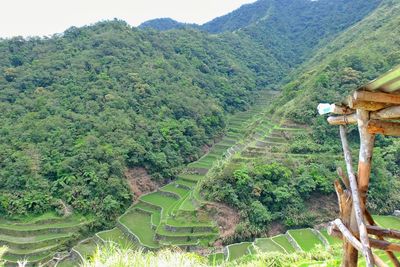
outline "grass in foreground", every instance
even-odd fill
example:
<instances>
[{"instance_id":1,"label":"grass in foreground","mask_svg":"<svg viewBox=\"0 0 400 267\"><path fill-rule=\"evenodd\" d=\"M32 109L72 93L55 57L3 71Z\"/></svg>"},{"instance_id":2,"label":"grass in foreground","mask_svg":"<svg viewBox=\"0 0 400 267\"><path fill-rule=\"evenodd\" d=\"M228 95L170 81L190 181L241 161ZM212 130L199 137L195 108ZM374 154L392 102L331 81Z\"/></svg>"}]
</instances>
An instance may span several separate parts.
<instances>
[{"instance_id":1,"label":"grass in foreground","mask_svg":"<svg viewBox=\"0 0 400 267\"><path fill-rule=\"evenodd\" d=\"M90 259L85 261L81 266L84 267L111 267L115 266L122 267L151 267L155 266L172 267L209 267L213 266L234 267L266 266L277 267L321 266L332 267L338 267L340 264L337 259L338 257L337 253L338 249L330 252L322 248L317 248L318 250L307 253L304 252L300 253L285 254L279 253L262 253L255 255L249 255L240 258L234 261L223 261L223 254L219 253L209 258L192 253L188 253L177 250L164 250L156 252L144 252L140 250L122 249L114 244L110 244L106 246L98 248L95 253Z\"/></svg>"}]
</instances>

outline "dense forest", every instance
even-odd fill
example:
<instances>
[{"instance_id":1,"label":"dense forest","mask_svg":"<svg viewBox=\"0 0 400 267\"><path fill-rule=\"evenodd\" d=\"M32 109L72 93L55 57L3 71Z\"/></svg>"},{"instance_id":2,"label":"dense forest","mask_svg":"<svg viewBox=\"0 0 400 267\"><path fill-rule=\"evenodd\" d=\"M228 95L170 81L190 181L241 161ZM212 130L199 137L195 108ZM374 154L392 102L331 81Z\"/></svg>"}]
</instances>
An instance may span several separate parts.
<instances>
[{"instance_id":1,"label":"dense forest","mask_svg":"<svg viewBox=\"0 0 400 267\"><path fill-rule=\"evenodd\" d=\"M310 125L312 132L294 143L290 149L314 153L339 151L335 130L328 127L322 117L316 117L315 107L318 102L336 100L355 87L400 63L399 45L399 5L396 0L377 1L345 0L293 1L261 0L203 25L185 25L169 19L152 20L135 29L120 20L107 21L80 28L72 27L62 34L41 38L15 38L0 40L0 214L9 216L39 213L60 208L61 200L79 212L93 213L104 221L121 214L131 202L132 196L124 177L128 168L145 167L154 179L163 182L174 178L184 165L199 158L214 140L224 134L227 114L249 108L259 90L282 90L282 95L272 107L272 111L297 123ZM257 165L251 164L226 172L209 187L206 193L210 199L224 202L240 210L252 234L263 229L270 221L281 220L288 226L310 225L310 218L297 216L304 211L304 203L314 193L330 193L334 170L333 166L317 165L307 169L292 170L278 163ZM389 192L400 188L397 182L399 171L398 166L389 166L382 160L376 166L370 205L381 205L383 195L392 196L381 212L389 211L400 201ZM392 147L389 153L377 151L381 156L399 162L400 145L397 140L381 139L380 146ZM257 185L261 192L252 196L250 185ZM386 182L377 181L383 172ZM354 130L351 136L355 142L358 135ZM288 180L294 190L286 188Z\"/></svg>"},{"instance_id":2,"label":"dense forest","mask_svg":"<svg viewBox=\"0 0 400 267\"><path fill-rule=\"evenodd\" d=\"M123 178L127 167L142 166L149 170L154 178L159 180L172 178L183 164L194 160L202 154L202 146L212 143L212 139L222 134L224 129L224 113L245 109L252 102L251 93L262 88L257 83L257 73L249 62L257 61L264 66L274 63L258 49L241 49L253 45L230 34L217 39L204 33L187 30L162 33L133 29L122 21L110 21L83 28L71 28L61 35L46 39L34 38L26 40L17 37L0 42L0 70L1 126L0 179L1 183L0 212L10 214L39 213L58 205L61 198L78 211L93 212L104 218L121 213L131 201L130 193ZM269 76L270 82L279 78Z\"/></svg>"},{"instance_id":3,"label":"dense forest","mask_svg":"<svg viewBox=\"0 0 400 267\"><path fill-rule=\"evenodd\" d=\"M338 129L327 124L324 117L318 115L315 107L320 103L340 101L352 90L396 66L400 64L399 50L400 44L398 39L400 18L399 14L400 6L399 1L384 1L378 8L357 25L342 32L327 45L323 46L314 53L311 59L305 62L287 77L288 82L283 86L282 95L271 107L271 113L300 124L305 124L311 126L311 132L293 140L289 147L289 151L311 154L319 154L338 155L342 154ZM237 232L238 240L247 236L256 236L270 227L272 222L279 222L287 227L312 226L319 222L314 213L307 209L306 204L311 198L318 199L318 195L334 194L332 183L336 176L336 167L342 163L326 159L319 159L309 165L294 169L287 168L278 162L265 165L261 162L253 162L244 166L225 169L210 181L204 182L207 198L231 204L239 210L243 219ZM386 138L377 136L368 206L375 213L389 214L400 205L400 200L397 193L400 189L400 141L396 138ZM353 144L359 143L358 130L354 127L350 127L350 138Z\"/></svg>"}]
</instances>

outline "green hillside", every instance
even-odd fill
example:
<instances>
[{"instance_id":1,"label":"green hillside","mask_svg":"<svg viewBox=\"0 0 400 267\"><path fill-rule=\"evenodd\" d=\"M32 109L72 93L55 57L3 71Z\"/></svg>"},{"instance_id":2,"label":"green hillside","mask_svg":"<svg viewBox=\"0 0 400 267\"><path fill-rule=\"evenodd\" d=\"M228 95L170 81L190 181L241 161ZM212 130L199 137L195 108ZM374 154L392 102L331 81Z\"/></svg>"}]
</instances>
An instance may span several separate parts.
<instances>
[{"instance_id":1,"label":"green hillside","mask_svg":"<svg viewBox=\"0 0 400 267\"><path fill-rule=\"evenodd\" d=\"M338 101L350 91L400 63L400 2L396 0L259 0L202 25L185 24L169 19L158 19L146 22L136 28L116 19L78 28L74 27L50 37L0 39L0 245L9 248L1 257L10 267L23 258L31 265L76 266L90 259L99 246L127 248L141 257L152 257L161 250L176 247L182 250L211 254L208 258L197 256L203 264L224 262L228 265L258 259L264 263L278 255L301 266L329 259L336 265L338 257L332 249L338 242L327 234L326 229L317 227L337 216L336 197L332 183L337 177L336 168L344 163L336 128L328 126L324 117L316 114L317 103ZM377 138L367 205L381 226L396 228L400 225L398 217L389 216L400 204L400 139L379 137ZM350 126L349 138L352 145L358 141L358 130ZM135 172L139 168L155 186L149 186ZM315 248L323 254L313 256Z\"/></svg>"}]
</instances>

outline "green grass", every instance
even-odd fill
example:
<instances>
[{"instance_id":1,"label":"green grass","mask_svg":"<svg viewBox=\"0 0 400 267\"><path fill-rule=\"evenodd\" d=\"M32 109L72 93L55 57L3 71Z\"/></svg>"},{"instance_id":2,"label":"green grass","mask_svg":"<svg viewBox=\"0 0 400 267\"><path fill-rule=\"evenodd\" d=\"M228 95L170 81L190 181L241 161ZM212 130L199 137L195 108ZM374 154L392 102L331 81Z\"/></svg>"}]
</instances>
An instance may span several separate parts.
<instances>
[{"instance_id":1,"label":"green grass","mask_svg":"<svg viewBox=\"0 0 400 267\"><path fill-rule=\"evenodd\" d=\"M395 216L388 216L374 215L373 217L377 224L384 228L389 229L391 229L400 230L400 218L399 218Z\"/></svg>"},{"instance_id":2,"label":"green grass","mask_svg":"<svg viewBox=\"0 0 400 267\"><path fill-rule=\"evenodd\" d=\"M2 229L7 230L22 231L20 232L34 231L46 229L57 229L64 228L73 227L81 225L86 224L94 220L90 218L86 218L82 216L72 216L65 219L56 222L32 224L20 224L22 223L14 224L3 220L0 224L0 231L1 233Z\"/></svg>"},{"instance_id":3,"label":"green grass","mask_svg":"<svg viewBox=\"0 0 400 267\"><path fill-rule=\"evenodd\" d=\"M262 252L280 252L285 253L286 251L279 245L269 238L259 238L255 240L254 245Z\"/></svg>"},{"instance_id":4,"label":"green grass","mask_svg":"<svg viewBox=\"0 0 400 267\"><path fill-rule=\"evenodd\" d=\"M196 182L190 181L179 179L175 181L176 184L177 182L177 184L191 188L193 188L196 184Z\"/></svg>"},{"instance_id":5,"label":"green grass","mask_svg":"<svg viewBox=\"0 0 400 267\"><path fill-rule=\"evenodd\" d=\"M204 177L204 175L194 174L181 174L179 175L178 176L178 180L180 177L180 179L194 182L198 182L200 180Z\"/></svg>"},{"instance_id":6,"label":"green grass","mask_svg":"<svg viewBox=\"0 0 400 267\"><path fill-rule=\"evenodd\" d=\"M66 219L62 217L61 217L54 212L49 212L39 215L34 215L16 216L6 220L7 219L0 218L0 224L22 224L26 225L29 224L33 224L45 222L46 224L46 221L61 220Z\"/></svg>"},{"instance_id":7,"label":"green grass","mask_svg":"<svg viewBox=\"0 0 400 267\"><path fill-rule=\"evenodd\" d=\"M47 253L56 249L60 245L56 244L52 244L52 245L44 247L33 249L9 249L8 248L7 253L15 255L21 255L21 257L29 256L34 254L43 253Z\"/></svg>"},{"instance_id":8,"label":"green grass","mask_svg":"<svg viewBox=\"0 0 400 267\"><path fill-rule=\"evenodd\" d=\"M212 221L200 222L197 218L193 216L189 218L190 217L185 217L181 216L178 218L168 218L165 224L174 227L213 227L214 225Z\"/></svg>"},{"instance_id":9,"label":"green grass","mask_svg":"<svg viewBox=\"0 0 400 267\"><path fill-rule=\"evenodd\" d=\"M97 248L97 244L95 242L92 238L89 239L84 241L75 246L73 249L78 252L83 259L86 259L93 255Z\"/></svg>"},{"instance_id":10,"label":"green grass","mask_svg":"<svg viewBox=\"0 0 400 267\"><path fill-rule=\"evenodd\" d=\"M161 207L150 205L146 203L142 202L138 202L138 203L134 205L134 207L145 211L149 213L153 213L157 212L160 213L161 209Z\"/></svg>"},{"instance_id":11,"label":"green grass","mask_svg":"<svg viewBox=\"0 0 400 267\"><path fill-rule=\"evenodd\" d=\"M17 244L37 243L45 241L47 241L55 239L64 239L72 236L73 233L48 233L48 234L32 236L22 237L18 237L6 235L1 235L0 233L0 241L3 241L8 243Z\"/></svg>"},{"instance_id":12,"label":"green grass","mask_svg":"<svg viewBox=\"0 0 400 267\"><path fill-rule=\"evenodd\" d=\"M181 187L174 183L171 183L165 186L160 189L162 191L173 193L177 195L182 198L183 197L184 197L188 194L189 190L185 189L186 188Z\"/></svg>"},{"instance_id":13,"label":"green grass","mask_svg":"<svg viewBox=\"0 0 400 267\"><path fill-rule=\"evenodd\" d=\"M42 261L46 261L50 259L50 257L54 255L56 253L53 251L47 251L45 252L31 256L22 256L18 255L8 254L3 255L2 259L9 262L15 263L22 260L25 260L31 263L39 262Z\"/></svg>"},{"instance_id":14,"label":"green grass","mask_svg":"<svg viewBox=\"0 0 400 267\"><path fill-rule=\"evenodd\" d=\"M140 199L140 200L151 204L163 208L162 215L163 216L168 214L164 214L166 211L178 201L178 199L172 197L166 196L159 192L155 192L150 194L142 196Z\"/></svg>"},{"instance_id":15,"label":"green grass","mask_svg":"<svg viewBox=\"0 0 400 267\"><path fill-rule=\"evenodd\" d=\"M291 244L287 238L286 235L277 235L279 236L272 237L272 240L279 244L281 246L289 253L294 253L296 251L294 247Z\"/></svg>"},{"instance_id":16,"label":"green grass","mask_svg":"<svg viewBox=\"0 0 400 267\"><path fill-rule=\"evenodd\" d=\"M227 260L231 261L239 258L250 253L248 249L251 244L252 246L252 243L250 242L243 242L237 244L229 245L227 248L229 252L228 253L228 258Z\"/></svg>"},{"instance_id":17,"label":"green grass","mask_svg":"<svg viewBox=\"0 0 400 267\"><path fill-rule=\"evenodd\" d=\"M179 208L180 210L187 211L196 211L197 208L196 207L193 203L193 198L190 196L188 196L184 201Z\"/></svg>"},{"instance_id":18,"label":"green grass","mask_svg":"<svg viewBox=\"0 0 400 267\"><path fill-rule=\"evenodd\" d=\"M340 239L333 237L328 234L326 229L322 229L319 231L323 237L325 237L330 245L333 245L342 243L342 241Z\"/></svg>"},{"instance_id":19,"label":"green grass","mask_svg":"<svg viewBox=\"0 0 400 267\"><path fill-rule=\"evenodd\" d=\"M79 261L75 259L69 258L67 258L59 262L56 266L57 267L74 267L79 266Z\"/></svg>"},{"instance_id":20,"label":"green grass","mask_svg":"<svg viewBox=\"0 0 400 267\"><path fill-rule=\"evenodd\" d=\"M119 219L120 223L127 227L132 233L138 237L140 242L145 246L155 248L159 247L159 245L154 239L155 235L155 231L151 227L151 214L146 214L132 210L130 210Z\"/></svg>"},{"instance_id":21,"label":"green grass","mask_svg":"<svg viewBox=\"0 0 400 267\"><path fill-rule=\"evenodd\" d=\"M118 228L113 228L113 229L97 233L97 234L103 241L108 242L113 242L125 248L136 248L135 243L134 243Z\"/></svg>"},{"instance_id":22,"label":"green grass","mask_svg":"<svg viewBox=\"0 0 400 267\"><path fill-rule=\"evenodd\" d=\"M151 221L152 225L158 226L160 224L161 218L161 213L157 211L157 212L152 213L151 217Z\"/></svg>"},{"instance_id":23,"label":"green grass","mask_svg":"<svg viewBox=\"0 0 400 267\"><path fill-rule=\"evenodd\" d=\"M179 237L213 237L217 235L219 234L216 232L211 232L207 231L201 232L184 232L178 231L180 232L166 231L162 224L157 230L157 234L162 235L160 236Z\"/></svg>"},{"instance_id":24,"label":"green grass","mask_svg":"<svg viewBox=\"0 0 400 267\"><path fill-rule=\"evenodd\" d=\"M225 255L222 253L213 253L215 254L210 254L208 257L209 264L214 265L212 266L217 265L223 263L225 259Z\"/></svg>"},{"instance_id":25,"label":"green grass","mask_svg":"<svg viewBox=\"0 0 400 267\"><path fill-rule=\"evenodd\" d=\"M323 244L319 238L315 235L311 229L298 229L296 230L289 230L288 232L299 245L301 249L307 252L312 250L318 245L323 245Z\"/></svg>"}]
</instances>

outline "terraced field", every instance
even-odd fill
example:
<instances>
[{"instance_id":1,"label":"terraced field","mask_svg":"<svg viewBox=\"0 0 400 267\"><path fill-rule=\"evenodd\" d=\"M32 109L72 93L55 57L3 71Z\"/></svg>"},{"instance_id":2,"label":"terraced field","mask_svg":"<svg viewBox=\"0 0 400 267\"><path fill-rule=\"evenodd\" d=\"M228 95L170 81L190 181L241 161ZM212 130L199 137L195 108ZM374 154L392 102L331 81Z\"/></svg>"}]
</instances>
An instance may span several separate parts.
<instances>
[{"instance_id":1,"label":"terraced field","mask_svg":"<svg viewBox=\"0 0 400 267\"><path fill-rule=\"evenodd\" d=\"M128 211L118 219L117 227L112 230L98 233L92 241L99 243L109 239L114 242L124 239L123 244L128 240L135 246L150 250L157 249L166 246L177 246L188 250L200 246L209 246L218 236L218 229L212 219L199 210L202 200L198 193L194 190L196 186L205 176L216 161L227 155L240 151L244 146L238 143L249 135L249 130L255 125L256 117L265 107L272 98L271 94L265 93L249 111L237 113L229 118L226 135L210 149L208 153L195 162L188 165L186 171L178 175L174 181L162 187L157 191L140 197L137 203L130 207ZM94 249L90 240L89 245L80 244L73 249L84 258L88 249Z\"/></svg>"},{"instance_id":2,"label":"terraced field","mask_svg":"<svg viewBox=\"0 0 400 267\"><path fill-rule=\"evenodd\" d=\"M289 254L298 251L310 252L318 246L328 247L334 245L341 244L341 240L329 236L326 229L321 229L319 230L307 228L303 229L290 230L283 234L268 238L256 238L253 243L245 242L230 245L224 248L224 253L216 253L209 255L208 259L210 263L220 263L224 261L232 261L249 254L275 252ZM373 216L379 226L399 230L400 230L400 217L390 216ZM392 266L390 261L382 251L378 251L379 256L390 266ZM340 259L338 259L336 264L331 267L336 267L340 265ZM297 267L303 267L310 266L307 262ZM360 267L364 261L362 257L360 260ZM325 264L322 261L321 264Z\"/></svg>"},{"instance_id":3,"label":"terraced field","mask_svg":"<svg viewBox=\"0 0 400 267\"><path fill-rule=\"evenodd\" d=\"M88 218L78 215L74 215L66 218L58 216L52 213L48 213L41 216L30 219L12 221L0 219L0 245L4 245L9 248L3 258L11 266L22 260L27 260L29 266L45 262L51 260L57 251L61 251L66 249L69 242L76 241L80 236L79 232L85 230L88 225L92 222L92 218Z\"/></svg>"}]
</instances>

